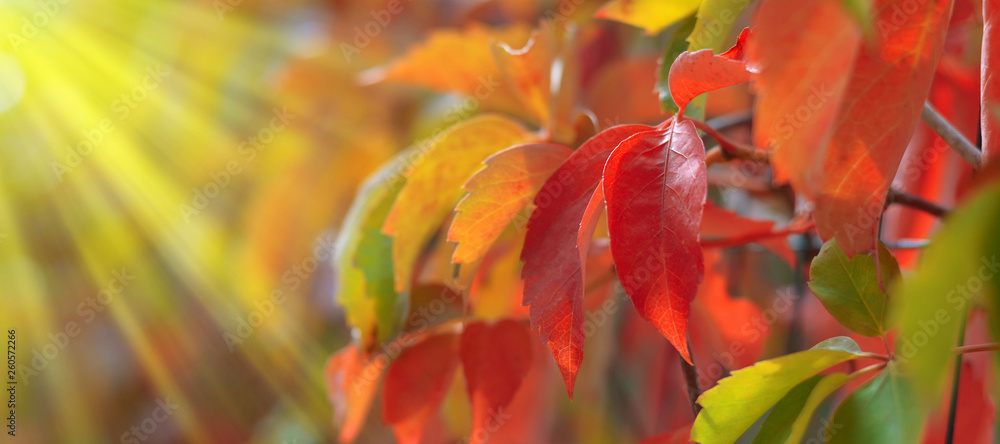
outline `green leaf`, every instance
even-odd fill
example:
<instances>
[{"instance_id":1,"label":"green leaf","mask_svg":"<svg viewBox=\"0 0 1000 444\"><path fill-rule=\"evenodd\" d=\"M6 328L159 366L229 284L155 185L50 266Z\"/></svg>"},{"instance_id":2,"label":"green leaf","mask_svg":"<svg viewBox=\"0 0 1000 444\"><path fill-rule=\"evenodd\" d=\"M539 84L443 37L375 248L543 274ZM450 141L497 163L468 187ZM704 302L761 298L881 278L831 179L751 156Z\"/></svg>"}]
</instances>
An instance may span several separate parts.
<instances>
[{"instance_id":1,"label":"green leaf","mask_svg":"<svg viewBox=\"0 0 1000 444\"><path fill-rule=\"evenodd\" d=\"M1000 289L996 278L1000 270L1000 195L1000 182L983 190L946 218L943 228L936 234L921 256L921 261L914 272L891 289L890 314L899 324L895 353L903 371L912 380L917 398L924 407L936 406L944 389L946 376L953 362L951 350L956 344L961 321L965 318L975 296L992 294L992 300L1000 302Z\"/></svg>"},{"instance_id":2,"label":"green leaf","mask_svg":"<svg viewBox=\"0 0 1000 444\"><path fill-rule=\"evenodd\" d=\"M888 296L879 286L874 257L860 254L850 260L839 247L836 240L832 239L823 245L820 252L812 262L810 287L826 308L840 323L854 332L867 336L882 336L887 329L884 319L887 306ZM880 242L879 247L879 259L883 282L887 287L899 277L900 273L898 263L889 251Z\"/></svg>"},{"instance_id":3,"label":"green leaf","mask_svg":"<svg viewBox=\"0 0 1000 444\"><path fill-rule=\"evenodd\" d=\"M682 53L688 50L687 37L691 34L697 19L693 16L676 24L669 40L666 46L665 52L659 62L658 77L656 88L660 98L661 109L665 112L675 113L679 110L670 93L668 82L668 78L670 67L675 59Z\"/></svg>"},{"instance_id":4,"label":"green leaf","mask_svg":"<svg viewBox=\"0 0 1000 444\"><path fill-rule=\"evenodd\" d=\"M755 439L753 444L764 444L782 442L789 444L796 444L801 442L810 425L812 418L819 407L827 398L856 376L855 374L833 373L832 374L815 376L798 385L775 406Z\"/></svg>"},{"instance_id":5,"label":"green leaf","mask_svg":"<svg viewBox=\"0 0 1000 444\"><path fill-rule=\"evenodd\" d=\"M719 381L718 385L704 393L697 401L703 408L696 420L691 434L691 439L704 444L721 443L733 443L762 415L799 384L834 365L859 357L860 349L854 341L846 337L836 337L823 342L808 350L757 363L750 367L735 371L730 376Z\"/></svg>"},{"instance_id":6,"label":"green leaf","mask_svg":"<svg viewBox=\"0 0 1000 444\"><path fill-rule=\"evenodd\" d=\"M922 430L922 414L914 400L914 396L910 389L910 385L900 376L898 367L890 365L847 397L834 414L833 419L827 430L829 444L902 443L917 443Z\"/></svg>"},{"instance_id":7,"label":"green leaf","mask_svg":"<svg viewBox=\"0 0 1000 444\"><path fill-rule=\"evenodd\" d=\"M348 323L360 332L362 345L372 345L372 332L379 331L379 341L383 342L389 339L399 324L398 306L405 302L394 289L391 256L391 238L381 233L381 227L391 206L403 185L403 167L412 149L400 154L365 181L351 205L337 238L334 256L334 267L337 274L338 287L336 299L345 310Z\"/></svg>"},{"instance_id":8,"label":"green leaf","mask_svg":"<svg viewBox=\"0 0 1000 444\"><path fill-rule=\"evenodd\" d=\"M787 441L791 431L791 425L799 415L813 389L825 376L817 375L803 381L786 394L774 407L763 423L752 444L772 444Z\"/></svg>"}]
</instances>

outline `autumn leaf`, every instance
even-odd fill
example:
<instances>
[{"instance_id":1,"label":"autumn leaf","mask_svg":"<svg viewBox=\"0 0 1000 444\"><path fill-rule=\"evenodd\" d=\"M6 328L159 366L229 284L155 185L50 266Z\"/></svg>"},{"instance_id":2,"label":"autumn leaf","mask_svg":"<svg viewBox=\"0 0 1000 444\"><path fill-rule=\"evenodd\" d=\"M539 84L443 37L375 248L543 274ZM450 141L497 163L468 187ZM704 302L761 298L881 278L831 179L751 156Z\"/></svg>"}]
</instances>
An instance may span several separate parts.
<instances>
[{"instance_id":1,"label":"autumn leaf","mask_svg":"<svg viewBox=\"0 0 1000 444\"><path fill-rule=\"evenodd\" d=\"M461 30L434 30L425 43L411 49L406 55L388 66L363 73L363 81L367 83L393 82L419 86L442 92L455 92L469 96L488 109L513 113L539 123L542 127L551 130L557 117L553 108L551 77L552 67L561 50L564 34L554 25L544 22L533 32L521 24L515 24L500 28L489 28L478 23Z\"/></svg>"},{"instance_id":2,"label":"autumn leaf","mask_svg":"<svg viewBox=\"0 0 1000 444\"><path fill-rule=\"evenodd\" d=\"M707 191L707 178L704 146L691 121L673 122L667 129L639 133L623 141L610 156L605 167L603 188L606 201L611 248L620 282L641 316L651 322L674 346L686 361L691 362L686 336L690 306L704 273L702 253L698 242L702 211Z\"/></svg>"},{"instance_id":3,"label":"autumn leaf","mask_svg":"<svg viewBox=\"0 0 1000 444\"><path fill-rule=\"evenodd\" d=\"M879 258L881 274L876 269L874 255L859 255L851 259L847 258L834 239L825 243L817 256L813 259L810 269L811 279L809 283L810 288L831 314L844 326L857 333L867 336L882 336L888 329L885 317L888 305L888 296L884 289L900 277L899 266L892 254L880 242L879 247Z\"/></svg>"},{"instance_id":4,"label":"autumn leaf","mask_svg":"<svg viewBox=\"0 0 1000 444\"><path fill-rule=\"evenodd\" d=\"M731 356L732 362L725 364L733 369L740 368L753 364L762 351L764 343L770 332L770 326L764 323L763 328L756 328L748 334L746 326L753 325L754 319L761 319L762 315L761 310L755 303L746 298L734 298L729 295L722 254L719 249L703 249L706 276L698 289L698 295L692 304L692 311L698 315L692 323L701 321L700 326L712 342L715 352L725 356Z\"/></svg>"},{"instance_id":5,"label":"autumn leaf","mask_svg":"<svg viewBox=\"0 0 1000 444\"><path fill-rule=\"evenodd\" d=\"M393 427L396 437L401 444L416 444L420 442L427 421L439 409L459 362L459 336L451 332L430 336L403 350L388 368L382 394L383 409L382 416L385 423Z\"/></svg>"},{"instance_id":6,"label":"autumn leaf","mask_svg":"<svg viewBox=\"0 0 1000 444\"><path fill-rule=\"evenodd\" d=\"M502 82L510 89L532 116L538 119L542 128L552 130L554 116L551 74L551 69L560 51L561 34L553 24L543 21L539 28L532 33L531 37L523 47L513 48L502 42L493 43L492 47L502 76Z\"/></svg>"},{"instance_id":7,"label":"autumn leaf","mask_svg":"<svg viewBox=\"0 0 1000 444\"><path fill-rule=\"evenodd\" d=\"M824 240L836 237L841 248L848 257L874 249L876 229L890 184L894 178L901 159L918 122L942 48L951 8L951 0L930 0L920 5L913 14L899 13L906 0L880 0L875 2L877 32L874 45L865 45L857 52L852 75L834 124L833 134L821 163L816 164L819 187L815 215L817 231Z\"/></svg>"},{"instance_id":8,"label":"autumn leaf","mask_svg":"<svg viewBox=\"0 0 1000 444\"><path fill-rule=\"evenodd\" d=\"M529 141L531 137L521 125L505 117L484 114L451 127L413 155L413 166L406 176L406 182L392 207L383 227L383 232L393 237L392 252L396 290L402 292L409 288L414 266L422 249L465 193L462 187L479 167L484 158L510 146Z\"/></svg>"},{"instance_id":9,"label":"autumn leaf","mask_svg":"<svg viewBox=\"0 0 1000 444\"><path fill-rule=\"evenodd\" d=\"M524 263L521 276L524 281L524 305L530 305L529 314L533 328L538 328L543 343L547 343L560 369L567 391L571 397L577 372L582 361L584 335L583 328L584 319L583 296L585 285L578 245L580 224L601 177L605 162L612 151L621 141L635 133L651 129L642 125L625 125L613 127L598 134L584 143L549 178L534 199L535 209L528 223L521 259Z\"/></svg>"},{"instance_id":10,"label":"autumn leaf","mask_svg":"<svg viewBox=\"0 0 1000 444\"><path fill-rule=\"evenodd\" d=\"M691 442L690 437L692 425L690 424L678 429L648 438L640 442L640 444L687 444Z\"/></svg>"},{"instance_id":11,"label":"autumn leaf","mask_svg":"<svg viewBox=\"0 0 1000 444\"><path fill-rule=\"evenodd\" d=\"M758 220L745 217L727 209L722 208L710 201L706 201L703 212L701 228L701 234L703 238L709 238L730 239L734 238L764 236L759 240L755 241L785 260L790 266L794 267L796 262L795 254L788 245L786 236L766 236L774 231L775 223L770 221Z\"/></svg>"},{"instance_id":12,"label":"autumn leaf","mask_svg":"<svg viewBox=\"0 0 1000 444\"><path fill-rule=\"evenodd\" d=\"M497 415L504 410L517 393L532 364L532 348L530 331L523 323L507 319L491 324L480 322L466 324L461 340L460 353L469 396L472 406L473 430L485 430L491 415Z\"/></svg>"},{"instance_id":13,"label":"autumn leaf","mask_svg":"<svg viewBox=\"0 0 1000 444\"><path fill-rule=\"evenodd\" d=\"M549 176L568 158L572 151L562 146L550 144L528 144L508 148L489 157L483 162L487 165L472 177L463 187L470 192L456 207L457 212L447 236L449 241L458 243L452 261L458 264L470 264L480 259L520 211L532 200Z\"/></svg>"},{"instance_id":14,"label":"autumn leaf","mask_svg":"<svg viewBox=\"0 0 1000 444\"><path fill-rule=\"evenodd\" d=\"M383 342L390 338L398 324L395 308L400 299L392 284L392 264L385 252L391 248L391 239L379 232L390 206L402 188L401 170L407 157L412 151L403 152L365 181L352 204L343 223L335 245L334 258L338 281L336 300L345 308L348 323L359 330L361 343L367 347L376 343L372 333L378 332L378 341Z\"/></svg>"},{"instance_id":15,"label":"autumn leaf","mask_svg":"<svg viewBox=\"0 0 1000 444\"><path fill-rule=\"evenodd\" d=\"M760 362L751 367L735 371L730 376L719 381L718 385L702 394L697 401L703 408L697 417L691 435L692 440L705 444L724 443L733 443L761 416L777 403L798 384L835 365L859 357L861 351L854 341L846 337L835 337L819 343L811 349Z\"/></svg>"},{"instance_id":16,"label":"autumn leaf","mask_svg":"<svg viewBox=\"0 0 1000 444\"><path fill-rule=\"evenodd\" d=\"M655 0L613 0L604 5L597 13L595 17L613 20L632 25L643 29L650 35L657 33L695 12L701 3L701 0L679 0L666 2Z\"/></svg>"},{"instance_id":17,"label":"autumn leaf","mask_svg":"<svg viewBox=\"0 0 1000 444\"><path fill-rule=\"evenodd\" d=\"M671 96L668 79L670 68L675 60L683 53L689 49L689 45L686 40L691 34L697 21L695 17L691 17L681 22L679 22L673 32L670 40L666 46L664 53L658 62L656 90L659 96L662 111L675 113L680 109Z\"/></svg>"},{"instance_id":18,"label":"autumn leaf","mask_svg":"<svg viewBox=\"0 0 1000 444\"><path fill-rule=\"evenodd\" d=\"M325 366L325 378L330 401L333 407L334 423L339 429L339 442L344 443L353 442L364 424L378 388L382 373L381 368L366 357L362 350L355 343L350 343L330 357Z\"/></svg>"},{"instance_id":19,"label":"autumn leaf","mask_svg":"<svg viewBox=\"0 0 1000 444\"><path fill-rule=\"evenodd\" d=\"M1000 118L996 111L996 107L1000 102L1000 77L996 74L1000 64L1000 4L994 1L983 0L983 28L981 78L981 119L983 164L1000 158Z\"/></svg>"},{"instance_id":20,"label":"autumn leaf","mask_svg":"<svg viewBox=\"0 0 1000 444\"><path fill-rule=\"evenodd\" d=\"M725 43L730 34L731 29L746 8L753 4L755 0L703 0L697 11L695 27L686 40L690 43L689 50L693 52L698 50L707 49L717 52L722 52Z\"/></svg>"},{"instance_id":21,"label":"autumn leaf","mask_svg":"<svg viewBox=\"0 0 1000 444\"><path fill-rule=\"evenodd\" d=\"M668 83L671 96L679 108L678 114L683 114L684 109L691 100L704 93L721 88L750 81L750 73L747 69L744 56L744 48L749 37L749 29L745 29L734 46L723 54L714 55L710 49L704 49L692 52L685 52L679 55L672 64L668 76Z\"/></svg>"},{"instance_id":22,"label":"autumn leaf","mask_svg":"<svg viewBox=\"0 0 1000 444\"><path fill-rule=\"evenodd\" d=\"M832 420L833 427L827 429L828 442L834 444L899 443L909 443L918 442L923 426L923 413L918 407L909 385L901 376L898 367L891 363L886 369L857 389L843 401L834 414Z\"/></svg>"},{"instance_id":23,"label":"autumn leaf","mask_svg":"<svg viewBox=\"0 0 1000 444\"><path fill-rule=\"evenodd\" d=\"M851 73L851 68L861 40L861 31L839 2L824 0L772 0L763 2L754 15L755 33L748 46L748 57L760 69L753 79L756 95L753 113L754 145L772 149L771 158L775 181L780 183L790 182L796 191L813 195L811 174L828 140Z\"/></svg>"}]
</instances>

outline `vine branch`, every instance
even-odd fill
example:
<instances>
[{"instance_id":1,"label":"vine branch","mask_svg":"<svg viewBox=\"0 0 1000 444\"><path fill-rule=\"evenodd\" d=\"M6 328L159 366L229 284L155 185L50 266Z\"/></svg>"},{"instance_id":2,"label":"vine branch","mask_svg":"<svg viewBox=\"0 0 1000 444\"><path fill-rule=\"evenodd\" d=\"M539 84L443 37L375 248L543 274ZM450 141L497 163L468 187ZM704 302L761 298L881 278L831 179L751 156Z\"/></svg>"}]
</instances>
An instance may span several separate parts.
<instances>
[{"instance_id":1,"label":"vine branch","mask_svg":"<svg viewBox=\"0 0 1000 444\"><path fill-rule=\"evenodd\" d=\"M697 399L701 396L702 390L698 381L697 371L694 360L690 339L688 336L687 343L689 354L691 357L691 364L688 364L683 358L679 359L682 371L685 379L688 396L695 416L697 416L701 410L701 406L697 403Z\"/></svg>"},{"instance_id":2,"label":"vine branch","mask_svg":"<svg viewBox=\"0 0 1000 444\"><path fill-rule=\"evenodd\" d=\"M981 151L967 139L952 125L931 106L930 103L925 103L921 115L922 120L943 139L946 143L969 163L970 163L975 170L979 170L982 165L982 158Z\"/></svg>"},{"instance_id":3,"label":"vine branch","mask_svg":"<svg viewBox=\"0 0 1000 444\"><path fill-rule=\"evenodd\" d=\"M887 206L894 203L922 211L940 218L946 217L951 210L936 203L928 201L920 197L906 193L896 189L890 189L886 201Z\"/></svg>"}]
</instances>

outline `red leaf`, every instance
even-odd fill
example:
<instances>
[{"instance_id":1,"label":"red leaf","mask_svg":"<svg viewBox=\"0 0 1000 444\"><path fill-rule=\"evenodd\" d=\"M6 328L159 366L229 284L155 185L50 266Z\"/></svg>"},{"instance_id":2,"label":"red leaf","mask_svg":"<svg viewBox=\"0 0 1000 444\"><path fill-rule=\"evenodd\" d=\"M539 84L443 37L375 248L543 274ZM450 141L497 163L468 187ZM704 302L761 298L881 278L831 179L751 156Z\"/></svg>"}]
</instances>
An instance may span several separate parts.
<instances>
[{"instance_id":1,"label":"red leaf","mask_svg":"<svg viewBox=\"0 0 1000 444\"><path fill-rule=\"evenodd\" d=\"M754 110L754 144L761 147L769 146L772 151L771 159L776 183L790 182L796 191L811 194L809 176L815 160L825 146L850 76L851 69L861 38L856 22L847 13L840 2L821 0L771 0L762 3L756 14L754 37L749 46L750 60L759 67L759 73L753 77L757 92Z\"/></svg>"},{"instance_id":2,"label":"red leaf","mask_svg":"<svg viewBox=\"0 0 1000 444\"><path fill-rule=\"evenodd\" d=\"M578 244L579 226L601 177L604 164L611 152L621 141L635 133L651 129L643 125L624 125L608 129L588 140L551 175L534 200L535 209L529 221L521 259L524 263L521 276L524 281L524 305L531 305L529 314L533 328L538 328L542 341L547 343L560 369L567 391L571 398L577 372L582 361L584 311L583 306L584 279Z\"/></svg>"},{"instance_id":3,"label":"red leaf","mask_svg":"<svg viewBox=\"0 0 1000 444\"><path fill-rule=\"evenodd\" d=\"M651 322L668 339L687 361L691 361L686 339L686 326L691 304L704 273L702 254L699 244L699 232L707 188L707 178L704 146L691 121L674 122L666 129L640 133L622 142L609 158L604 171L604 186L612 253L619 279L640 315Z\"/></svg>"},{"instance_id":4,"label":"red leaf","mask_svg":"<svg viewBox=\"0 0 1000 444\"><path fill-rule=\"evenodd\" d=\"M764 234L773 232L775 222L765 221L746 218L734 212L719 207L710 201L706 201L703 213L701 227L701 235L705 237L734 238L748 236L758 233ZM790 266L794 267L796 260L793 252L787 243L786 236L766 237L756 242L772 251L786 261Z\"/></svg>"},{"instance_id":5,"label":"red leaf","mask_svg":"<svg viewBox=\"0 0 1000 444\"><path fill-rule=\"evenodd\" d=\"M762 352L764 343L770 331L768 324L757 324L753 322L762 318L762 310L748 298L734 298L729 296L726 277L724 273L722 255L717 249L704 249L704 257L706 268L705 278L699 288L698 295L692 306L700 329L709 340L713 350L712 361L717 360L729 370L742 368L753 364Z\"/></svg>"},{"instance_id":6,"label":"red leaf","mask_svg":"<svg viewBox=\"0 0 1000 444\"><path fill-rule=\"evenodd\" d=\"M822 163L817 164L820 187L815 212L817 230L824 240L836 237L847 257L875 248L875 233L889 186L895 175L905 150L918 122L943 45L943 39L950 15L951 0L931 0L920 5L920 9L912 14L902 13L911 0L881 0L875 2L874 9L880 13L873 19L877 26L874 45L861 47L857 55L853 73L835 123L834 132Z\"/></svg>"},{"instance_id":7,"label":"red leaf","mask_svg":"<svg viewBox=\"0 0 1000 444\"><path fill-rule=\"evenodd\" d=\"M404 350L389 367L383 389L383 422L392 426L400 444L416 444L420 442L427 420L439 409L458 363L459 336L449 333L431 336Z\"/></svg>"},{"instance_id":8,"label":"red leaf","mask_svg":"<svg viewBox=\"0 0 1000 444\"><path fill-rule=\"evenodd\" d=\"M532 359L531 337L527 328L519 322L507 319L491 324L479 322L467 324L461 338L461 358L468 391L472 407L473 430L486 429L489 419L503 414L503 410L515 396L525 376L531 367Z\"/></svg>"},{"instance_id":9,"label":"red leaf","mask_svg":"<svg viewBox=\"0 0 1000 444\"><path fill-rule=\"evenodd\" d=\"M350 343L330 357L325 367L325 376L329 398L334 410L334 422L340 430L339 442L345 443L354 441L364 424L378 387L378 380L381 376L381 368L373 361L368 361L359 347L355 343Z\"/></svg>"},{"instance_id":10,"label":"red leaf","mask_svg":"<svg viewBox=\"0 0 1000 444\"><path fill-rule=\"evenodd\" d=\"M984 21L982 47L981 85L981 97L982 109L981 114L983 159L984 163L1000 157L1000 77L996 73L1000 66L1000 3L993 0L983 0L983 13Z\"/></svg>"},{"instance_id":11,"label":"red leaf","mask_svg":"<svg viewBox=\"0 0 1000 444\"><path fill-rule=\"evenodd\" d=\"M686 444L692 442L690 439L692 423L678 429L648 438L642 441L640 444Z\"/></svg>"},{"instance_id":12,"label":"red leaf","mask_svg":"<svg viewBox=\"0 0 1000 444\"><path fill-rule=\"evenodd\" d=\"M680 109L678 115L683 114L683 110L690 101L701 94L717 89L747 82L750 78L750 73L743 58L744 52L743 48L749 36L749 29L744 29L738 41L734 47L720 55L713 55L711 49L705 49L692 52L685 52L676 58L671 67L668 76L668 83L671 95Z\"/></svg>"}]
</instances>

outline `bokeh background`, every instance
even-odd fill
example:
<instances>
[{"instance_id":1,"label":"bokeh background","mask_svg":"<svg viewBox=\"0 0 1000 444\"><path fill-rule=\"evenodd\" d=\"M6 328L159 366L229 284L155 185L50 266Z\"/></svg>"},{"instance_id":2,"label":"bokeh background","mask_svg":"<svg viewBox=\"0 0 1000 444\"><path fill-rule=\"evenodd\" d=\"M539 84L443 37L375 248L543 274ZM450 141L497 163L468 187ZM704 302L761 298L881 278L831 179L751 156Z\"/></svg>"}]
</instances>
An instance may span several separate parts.
<instances>
[{"instance_id":1,"label":"bokeh background","mask_svg":"<svg viewBox=\"0 0 1000 444\"><path fill-rule=\"evenodd\" d=\"M333 297L336 285L329 259L334 237L359 183L383 161L443 124L442 112L460 101L460 97L398 86L364 85L364 71L385 64L435 29L471 25L533 27L563 7L559 16L612 33L616 43L643 57L624 58L596 76L595 85L612 86L627 78L635 97L610 87L593 88L607 120L662 121L653 87L657 56L664 42L629 26L592 19L600 1L451 0L402 2L403 10L383 25L374 14L387 8L382 0L0 0L0 327L16 330L18 372L21 378L17 391L17 438L4 436L4 442L45 443L149 442L333 442L336 433L323 379L323 365L331 353L350 340L350 332ZM368 443L392 438L376 431L364 436ZM141 432L143 423L156 425L153 434ZM357 40L362 28L375 35Z\"/></svg>"}]
</instances>

